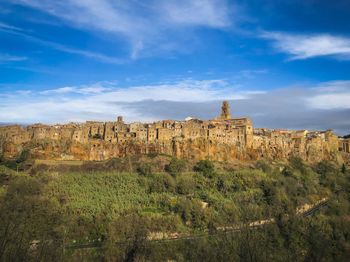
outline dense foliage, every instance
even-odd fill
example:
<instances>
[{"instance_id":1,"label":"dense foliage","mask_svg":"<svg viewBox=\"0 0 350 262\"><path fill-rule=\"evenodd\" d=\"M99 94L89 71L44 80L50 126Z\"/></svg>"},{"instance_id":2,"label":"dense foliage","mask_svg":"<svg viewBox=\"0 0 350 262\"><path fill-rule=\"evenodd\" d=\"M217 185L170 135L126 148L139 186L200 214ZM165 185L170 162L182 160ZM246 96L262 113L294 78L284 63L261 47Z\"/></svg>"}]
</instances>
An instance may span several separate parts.
<instances>
[{"instance_id":1,"label":"dense foliage","mask_svg":"<svg viewBox=\"0 0 350 262\"><path fill-rule=\"evenodd\" d=\"M0 260L23 261L101 260L110 261L162 261L166 260L187 261L345 261L350 254L350 188L349 171L343 166L324 161L312 166L306 164L298 158L293 158L287 163L269 163L261 160L253 166L242 168L222 168L223 164L217 165L208 160L201 161L192 165L184 160L170 158L163 163L150 160L134 163L129 159L112 160L106 163L85 163L81 166L70 168L45 167L35 166L26 172L18 172L2 166L0 170ZM306 218L295 211L306 204L312 204L324 198L329 199L326 206ZM271 219L272 223L252 227L253 222ZM170 241L161 241L159 236L178 239Z\"/></svg>"}]
</instances>

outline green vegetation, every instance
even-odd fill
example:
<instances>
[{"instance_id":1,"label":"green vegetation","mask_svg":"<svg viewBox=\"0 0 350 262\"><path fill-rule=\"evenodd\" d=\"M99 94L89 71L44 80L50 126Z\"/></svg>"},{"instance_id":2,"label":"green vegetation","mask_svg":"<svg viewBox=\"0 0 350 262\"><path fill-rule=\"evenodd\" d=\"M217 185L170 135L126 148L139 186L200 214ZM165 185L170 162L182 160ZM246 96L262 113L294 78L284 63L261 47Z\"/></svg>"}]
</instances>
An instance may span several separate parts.
<instances>
[{"instance_id":1,"label":"green vegetation","mask_svg":"<svg viewBox=\"0 0 350 262\"><path fill-rule=\"evenodd\" d=\"M60 261L64 260L121 261L279 261L345 261L350 254L350 174L346 168L326 161L311 166L296 158L292 158L288 163L271 163L259 160L254 167L231 170L216 167L216 163L206 160L193 164L186 161L167 157L154 156L144 159L116 159L105 162L87 162L80 165L54 166L37 165L24 172L18 172L0 165L0 261ZM305 217L296 214L296 209L306 204L313 204L323 198L329 198L327 206L317 211L313 216ZM159 238L162 234L169 237L179 236L179 241L151 241ZM252 222L272 219L276 222L254 227L248 225ZM87 246L95 247L91 249L80 249Z\"/></svg>"},{"instance_id":2,"label":"green vegetation","mask_svg":"<svg viewBox=\"0 0 350 262\"><path fill-rule=\"evenodd\" d=\"M200 160L194 167L194 171L200 172L201 173L205 176L209 176L213 175L214 171L214 164L209 160Z\"/></svg>"},{"instance_id":3,"label":"green vegetation","mask_svg":"<svg viewBox=\"0 0 350 262\"><path fill-rule=\"evenodd\" d=\"M165 166L165 171L166 171L173 176L180 174L186 170L186 163L185 161L180 159L172 158L169 164Z\"/></svg>"}]
</instances>

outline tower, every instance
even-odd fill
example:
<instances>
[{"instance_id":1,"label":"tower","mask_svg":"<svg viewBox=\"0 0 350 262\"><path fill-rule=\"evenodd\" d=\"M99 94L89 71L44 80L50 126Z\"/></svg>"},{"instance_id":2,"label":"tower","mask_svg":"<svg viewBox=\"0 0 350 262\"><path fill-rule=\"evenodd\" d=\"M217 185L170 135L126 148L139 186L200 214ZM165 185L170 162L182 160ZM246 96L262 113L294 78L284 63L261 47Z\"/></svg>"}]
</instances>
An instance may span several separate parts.
<instances>
[{"instance_id":1,"label":"tower","mask_svg":"<svg viewBox=\"0 0 350 262\"><path fill-rule=\"evenodd\" d=\"M118 116L117 119L118 124L119 123L123 123L123 117L122 116Z\"/></svg>"},{"instance_id":2,"label":"tower","mask_svg":"<svg viewBox=\"0 0 350 262\"><path fill-rule=\"evenodd\" d=\"M230 106L228 101L223 101L221 109L221 114L219 118L224 120L229 119L231 119Z\"/></svg>"}]
</instances>

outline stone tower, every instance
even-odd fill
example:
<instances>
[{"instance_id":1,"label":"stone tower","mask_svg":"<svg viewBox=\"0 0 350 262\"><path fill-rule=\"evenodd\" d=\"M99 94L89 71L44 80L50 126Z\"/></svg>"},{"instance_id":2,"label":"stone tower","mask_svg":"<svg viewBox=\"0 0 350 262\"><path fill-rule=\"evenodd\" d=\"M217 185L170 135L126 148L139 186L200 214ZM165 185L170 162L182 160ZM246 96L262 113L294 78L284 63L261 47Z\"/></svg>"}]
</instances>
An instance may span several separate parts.
<instances>
[{"instance_id":1,"label":"stone tower","mask_svg":"<svg viewBox=\"0 0 350 262\"><path fill-rule=\"evenodd\" d=\"M118 116L117 118L117 122L120 123L125 123L123 121L123 117L122 116Z\"/></svg>"},{"instance_id":2,"label":"stone tower","mask_svg":"<svg viewBox=\"0 0 350 262\"><path fill-rule=\"evenodd\" d=\"M222 119L231 119L230 106L228 101L223 101L221 109L221 114L219 118Z\"/></svg>"}]
</instances>

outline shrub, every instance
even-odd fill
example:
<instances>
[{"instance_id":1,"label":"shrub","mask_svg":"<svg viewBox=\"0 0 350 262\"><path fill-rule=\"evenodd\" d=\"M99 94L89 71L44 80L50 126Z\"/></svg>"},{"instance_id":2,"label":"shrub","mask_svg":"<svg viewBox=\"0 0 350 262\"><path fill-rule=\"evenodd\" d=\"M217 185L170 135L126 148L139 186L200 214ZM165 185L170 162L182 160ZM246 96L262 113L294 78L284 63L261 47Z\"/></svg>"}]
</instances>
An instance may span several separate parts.
<instances>
[{"instance_id":1,"label":"shrub","mask_svg":"<svg viewBox=\"0 0 350 262\"><path fill-rule=\"evenodd\" d=\"M175 190L175 185L176 185L175 181L173 177L166 173L159 173L161 174L156 174L151 177L150 184L150 191L153 192L159 193L166 192L174 192Z\"/></svg>"},{"instance_id":2,"label":"shrub","mask_svg":"<svg viewBox=\"0 0 350 262\"><path fill-rule=\"evenodd\" d=\"M152 166L151 164L147 163L143 164L140 164L138 168L137 166L137 173L144 176L148 176L152 174L153 171Z\"/></svg>"},{"instance_id":3,"label":"shrub","mask_svg":"<svg viewBox=\"0 0 350 262\"><path fill-rule=\"evenodd\" d=\"M282 171L282 174L287 177L292 177L293 175L293 173L291 169L287 167L284 167Z\"/></svg>"},{"instance_id":4,"label":"shrub","mask_svg":"<svg viewBox=\"0 0 350 262\"><path fill-rule=\"evenodd\" d=\"M342 165L341 171L344 175L346 172L346 167L344 163Z\"/></svg>"},{"instance_id":5,"label":"shrub","mask_svg":"<svg viewBox=\"0 0 350 262\"><path fill-rule=\"evenodd\" d=\"M185 171L186 169L186 161L184 160L179 159L175 158L172 158L169 164L165 166L165 171L172 175L172 176L176 176L176 175L181 173Z\"/></svg>"},{"instance_id":6,"label":"shrub","mask_svg":"<svg viewBox=\"0 0 350 262\"><path fill-rule=\"evenodd\" d=\"M325 175L329 173L336 173L336 168L332 162L328 161L320 161L314 168L315 172L322 175Z\"/></svg>"},{"instance_id":7,"label":"shrub","mask_svg":"<svg viewBox=\"0 0 350 262\"><path fill-rule=\"evenodd\" d=\"M200 160L194 167L194 171L202 173L205 176L209 176L213 175L215 168L213 162L209 160Z\"/></svg>"},{"instance_id":8,"label":"shrub","mask_svg":"<svg viewBox=\"0 0 350 262\"><path fill-rule=\"evenodd\" d=\"M301 158L297 157L291 157L289 160L290 163L292 167L293 168L300 171L302 174L306 174L308 172L308 168L307 167Z\"/></svg>"},{"instance_id":9,"label":"shrub","mask_svg":"<svg viewBox=\"0 0 350 262\"><path fill-rule=\"evenodd\" d=\"M0 171L0 186L7 185L10 179L10 175L9 173Z\"/></svg>"},{"instance_id":10,"label":"shrub","mask_svg":"<svg viewBox=\"0 0 350 262\"><path fill-rule=\"evenodd\" d=\"M190 224L193 228L202 229L206 227L207 223L207 219L204 211L201 205L197 200L181 199L180 199L174 207L174 212L180 215L180 216L182 220L185 224Z\"/></svg>"},{"instance_id":11,"label":"shrub","mask_svg":"<svg viewBox=\"0 0 350 262\"><path fill-rule=\"evenodd\" d=\"M180 194L189 194L193 193L196 187L196 183L193 177L189 175L181 175L177 180L177 192Z\"/></svg>"},{"instance_id":12,"label":"shrub","mask_svg":"<svg viewBox=\"0 0 350 262\"><path fill-rule=\"evenodd\" d=\"M273 172L271 171L273 171L271 166L265 161L263 160L259 160L258 162L257 160L256 167L256 168L260 169L264 172L269 174Z\"/></svg>"}]
</instances>

